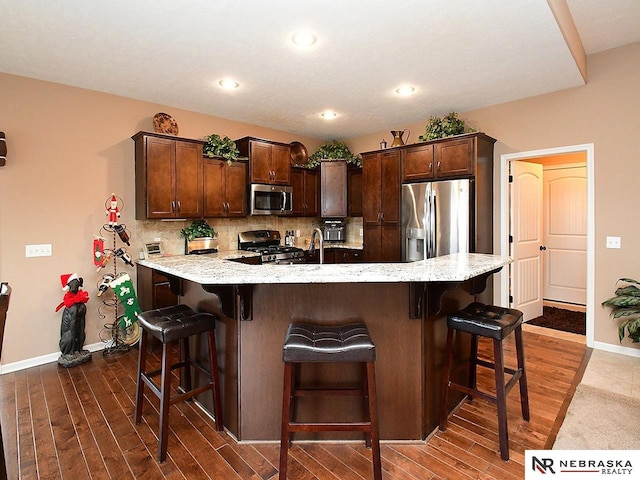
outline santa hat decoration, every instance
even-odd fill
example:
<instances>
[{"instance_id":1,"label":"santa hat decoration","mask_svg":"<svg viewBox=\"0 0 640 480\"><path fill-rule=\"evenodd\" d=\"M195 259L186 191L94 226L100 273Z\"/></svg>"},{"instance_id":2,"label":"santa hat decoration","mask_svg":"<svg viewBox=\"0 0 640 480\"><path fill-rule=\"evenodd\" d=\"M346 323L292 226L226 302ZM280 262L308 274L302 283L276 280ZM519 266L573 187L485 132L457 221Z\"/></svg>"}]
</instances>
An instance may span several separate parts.
<instances>
[{"instance_id":1,"label":"santa hat decoration","mask_svg":"<svg viewBox=\"0 0 640 480\"><path fill-rule=\"evenodd\" d=\"M112 194L112 196L110 202L116 202L117 204L117 199L115 194Z\"/></svg>"},{"instance_id":2,"label":"santa hat decoration","mask_svg":"<svg viewBox=\"0 0 640 480\"><path fill-rule=\"evenodd\" d=\"M74 273L72 274L64 274L60 276L63 291L68 291L69 289L69 284L72 280L76 279L80 279L79 278L78 274Z\"/></svg>"}]
</instances>

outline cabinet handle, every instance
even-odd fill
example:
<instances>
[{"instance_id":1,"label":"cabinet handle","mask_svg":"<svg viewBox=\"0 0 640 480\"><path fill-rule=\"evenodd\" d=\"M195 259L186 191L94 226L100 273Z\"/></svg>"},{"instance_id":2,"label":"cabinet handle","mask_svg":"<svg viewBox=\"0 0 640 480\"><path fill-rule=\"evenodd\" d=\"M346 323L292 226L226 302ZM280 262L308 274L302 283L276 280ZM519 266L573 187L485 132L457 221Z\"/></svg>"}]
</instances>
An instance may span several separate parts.
<instances>
[{"instance_id":1,"label":"cabinet handle","mask_svg":"<svg viewBox=\"0 0 640 480\"><path fill-rule=\"evenodd\" d=\"M441 169L441 163L439 160L437 163L437 169L439 173Z\"/></svg>"},{"instance_id":2,"label":"cabinet handle","mask_svg":"<svg viewBox=\"0 0 640 480\"><path fill-rule=\"evenodd\" d=\"M429 172L430 174L433 170L433 162L430 162L429 165Z\"/></svg>"},{"instance_id":3,"label":"cabinet handle","mask_svg":"<svg viewBox=\"0 0 640 480\"><path fill-rule=\"evenodd\" d=\"M171 204L171 211L175 213L176 209L176 205L175 201L172 201Z\"/></svg>"},{"instance_id":4,"label":"cabinet handle","mask_svg":"<svg viewBox=\"0 0 640 480\"><path fill-rule=\"evenodd\" d=\"M177 201L177 212L179 213L181 210L181 202L179 201Z\"/></svg>"},{"instance_id":5,"label":"cabinet handle","mask_svg":"<svg viewBox=\"0 0 640 480\"><path fill-rule=\"evenodd\" d=\"M381 222L384 222L384 212L381 212L380 215Z\"/></svg>"}]
</instances>

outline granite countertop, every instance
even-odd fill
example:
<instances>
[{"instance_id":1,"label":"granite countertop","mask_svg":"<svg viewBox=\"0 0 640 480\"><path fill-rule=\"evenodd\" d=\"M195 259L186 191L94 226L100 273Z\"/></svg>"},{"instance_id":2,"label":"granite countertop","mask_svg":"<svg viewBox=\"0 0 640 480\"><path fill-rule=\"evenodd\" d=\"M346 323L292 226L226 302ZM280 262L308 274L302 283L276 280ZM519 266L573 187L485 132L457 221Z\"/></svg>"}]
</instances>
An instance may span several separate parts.
<instances>
[{"instance_id":1,"label":"granite countertop","mask_svg":"<svg viewBox=\"0 0 640 480\"><path fill-rule=\"evenodd\" d=\"M463 281L500 268L512 262L510 257L482 254L455 254L409 263L356 263L334 264L293 264L281 265L275 264L253 265L230 261L238 258L256 256L250 252L238 251L223 251L215 254L166 256L137 261L140 265L204 285L261 284L337 283L424 282L455 281Z\"/></svg>"}]
</instances>

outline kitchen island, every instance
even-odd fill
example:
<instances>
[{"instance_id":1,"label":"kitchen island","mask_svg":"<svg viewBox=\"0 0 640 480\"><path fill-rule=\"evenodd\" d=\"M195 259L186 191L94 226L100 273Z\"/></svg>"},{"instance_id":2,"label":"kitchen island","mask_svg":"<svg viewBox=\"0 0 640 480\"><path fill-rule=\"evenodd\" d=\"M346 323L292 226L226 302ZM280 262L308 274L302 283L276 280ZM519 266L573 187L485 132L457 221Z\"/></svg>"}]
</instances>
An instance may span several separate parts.
<instances>
[{"instance_id":1,"label":"kitchen island","mask_svg":"<svg viewBox=\"0 0 640 480\"><path fill-rule=\"evenodd\" d=\"M361 321L367 324L376 347L376 369L381 439L386 440L422 441L437 427L441 373L446 335L446 314L467 305L484 289L490 276L511 261L508 257L480 254L457 254L411 263L393 263L249 265L233 261L245 253L163 257L140 261L138 265L138 290L144 292L149 271L155 270L171 278L173 287L180 295L180 302L219 315L217 338L226 428L240 441L263 441L279 439L283 380L282 345L287 326L292 320L331 324ZM348 398L308 399L299 402L298 418L327 418L339 412L349 419L360 414L361 407ZM349 384L356 379L358 371L355 365L333 365L304 365L300 376L304 383L312 385L328 379L335 383ZM341 433L311 433L297 438L350 438ZM211 410L211 399L201 398L204 407ZM464 354L459 353L459 361L464 362ZM459 400L452 397L452 407Z\"/></svg>"}]
</instances>

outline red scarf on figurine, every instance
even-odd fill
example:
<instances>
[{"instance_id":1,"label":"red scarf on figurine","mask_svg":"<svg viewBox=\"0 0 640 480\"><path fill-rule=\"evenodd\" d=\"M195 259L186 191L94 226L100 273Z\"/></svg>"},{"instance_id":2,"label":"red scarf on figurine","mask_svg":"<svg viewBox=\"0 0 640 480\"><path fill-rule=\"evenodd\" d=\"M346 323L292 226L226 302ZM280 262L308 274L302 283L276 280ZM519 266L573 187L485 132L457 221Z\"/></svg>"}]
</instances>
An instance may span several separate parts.
<instances>
[{"instance_id":1,"label":"red scarf on figurine","mask_svg":"<svg viewBox=\"0 0 640 480\"><path fill-rule=\"evenodd\" d=\"M57 307L55 311L58 312L63 306L67 308L72 306L78 303L87 303L89 299L88 292L82 290L78 290L77 294L70 291L66 292L61 303Z\"/></svg>"}]
</instances>

